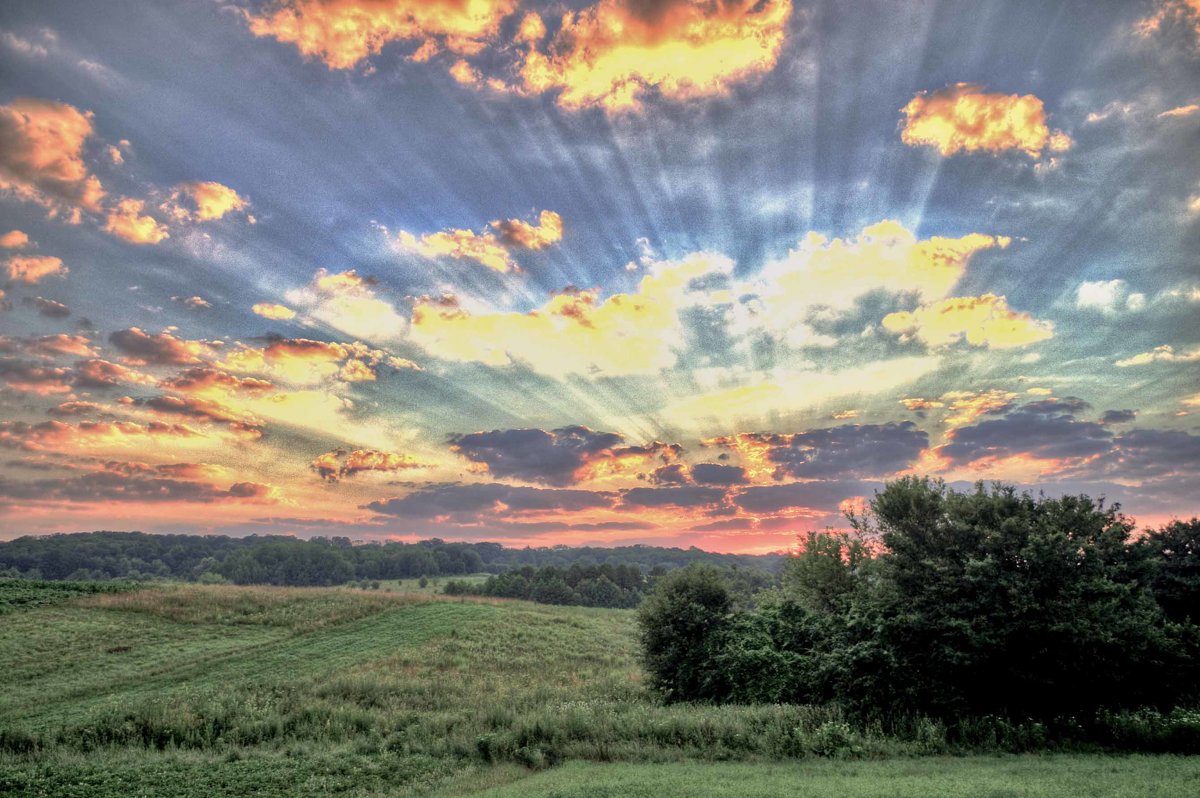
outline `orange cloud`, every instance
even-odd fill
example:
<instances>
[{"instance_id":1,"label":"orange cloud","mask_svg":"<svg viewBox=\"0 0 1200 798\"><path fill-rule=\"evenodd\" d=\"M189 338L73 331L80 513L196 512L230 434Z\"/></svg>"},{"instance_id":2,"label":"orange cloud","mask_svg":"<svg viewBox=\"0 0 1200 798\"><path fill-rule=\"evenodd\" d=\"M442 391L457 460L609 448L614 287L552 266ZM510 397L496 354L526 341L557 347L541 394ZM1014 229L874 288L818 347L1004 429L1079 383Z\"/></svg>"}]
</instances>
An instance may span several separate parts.
<instances>
[{"instance_id":1,"label":"orange cloud","mask_svg":"<svg viewBox=\"0 0 1200 798\"><path fill-rule=\"evenodd\" d=\"M972 345L998 349L1026 346L1053 337L1053 328L1051 323L1032 319L1029 314L1010 310L1004 296L986 294L978 297L955 297L924 305L911 312L905 311L888 314L882 321L883 328L905 340L912 338L932 347L945 347L964 339Z\"/></svg>"},{"instance_id":2,"label":"orange cloud","mask_svg":"<svg viewBox=\"0 0 1200 798\"><path fill-rule=\"evenodd\" d=\"M1043 101L1034 95L1007 95L996 93L986 93L982 87L974 84L961 83L933 93L919 93L902 110L906 119L901 135L902 141L911 146L932 146L944 157L966 152L986 151L994 153L1016 150L1038 159L1045 150L1062 153L1072 145L1071 138L1061 131L1052 131L1047 125Z\"/></svg>"},{"instance_id":3,"label":"orange cloud","mask_svg":"<svg viewBox=\"0 0 1200 798\"><path fill-rule=\"evenodd\" d=\"M82 357L93 357L97 354L89 339L78 335L55 334L34 338L13 338L6 336L0 336L0 353L23 353L46 358L53 358L60 355L70 355Z\"/></svg>"},{"instance_id":4,"label":"orange cloud","mask_svg":"<svg viewBox=\"0 0 1200 798\"><path fill-rule=\"evenodd\" d=\"M192 181L177 185L172 192L168 205L169 211L176 219L202 221L219 220L229 213L245 210L250 203L233 189L218 182L206 181ZM180 204L181 200L187 200L189 207Z\"/></svg>"},{"instance_id":5,"label":"orange cloud","mask_svg":"<svg viewBox=\"0 0 1200 798\"><path fill-rule=\"evenodd\" d=\"M161 383L163 387L173 391L202 393L215 390L223 392L240 392L254 394L267 393L274 390L274 385L268 381L249 377L238 377L215 368L197 367L186 371Z\"/></svg>"},{"instance_id":6,"label":"orange cloud","mask_svg":"<svg viewBox=\"0 0 1200 798\"><path fill-rule=\"evenodd\" d=\"M792 8L791 0L733 0L717 3L688 0L666 0L650 3L633 0L602 0L589 8L563 14L560 29L542 50L535 45L546 33L541 18L525 17L519 39L531 43L520 68L521 90L534 93L557 91L558 106L572 110L599 106L610 112L638 109L644 98L654 94L675 101L726 95L735 84L768 73L777 63Z\"/></svg>"},{"instance_id":7,"label":"orange cloud","mask_svg":"<svg viewBox=\"0 0 1200 798\"><path fill-rule=\"evenodd\" d=\"M116 207L108 212L104 229L113 235L130 243L142 245L158 243L170 237L167 228L151 216L142 214L146 201L132 198L124 198L117 203Z\"/></svg>"},{"instance_id":8,"label":"orange cloud","mask_svg":"<svg viewBox=\"0 0 1200 798\"><path fill-rule=\"evenodd\" d=\"M10 388L19 392L45 396L72 391L70 380L71 375L68 369L9 359L0 359L0 379Z\"/></svg>"},{"instance_id":9,"label":"orange cloud","mask_svg":"<svg viewBox=\"0 0 1200 798\"><path fill-rule=\"evenodd\" d=\"M47 207L53 216L62 211L74 211L75 220L80 209L98 213L105 193L98 178L90 172L83 159L84 142L93 134L92 115L67 104L31 98L19 98L0 108L0 190L11 192L20 198Z\"/></svg>"},{"instance_id":10,"label":"orange cloud","mask_svg":"<svg viewBox=\"0 0 1200 798\"><path fill-rule=\"evenodd\" d=\"M273 320L290 320L296 316L296 312L288 307L279 304L267 303L257 303L251 308L254 313L265 318Z\"/></svg>"},{"instance_id":11,"label":"orange cloud","mask_svg":"<svg viewBox=\"0 0 1200 798\"><path fill-rule=\"evenodd\" d=\"M554 211L542 210L536 225L517 219L492 221L492 225L501 241L509 246L533 250L543 249L561 240L563 235L563 224L561 216Z\"/></svg>"},{"instance_id":12,"label":"orange cloud","mask_svg":"<svg viewBox=\"0 0 1200 798\"><path fill-rule=\"evenodd\" d=\"M31 425L24 422L0 422L0 445L31 451L54 451L70 453L81 448L93 448L111 446L137 446L153 438L185 439L202 436L199 432L184 425L153 422L147 424L125 421L82 421L75 425L54 420Z\"/></svg>"},{"instance_id":13,"label":"orange cloud","mask_svg":"<svg viewBox=\"0 0 1200 798\"><path fill-rule=\"evenodd\" d=\"M1193 44L1200 43L1200 0L1158 0L1153 13L1136 21L1134 30L1138 35L1145 38L1161 32L1165 28L1178 26L1188 30L1194 39Z\"/></svg>"},{"instance_id":14,"label":"orange cloud","mask_svg":"<svg viewBox=\"0 0 1200 798\"><path fill-rule=\"evenodd\" d=\"M1163 112L1158 115L1161 118L1184 117L1190 116L1200 111L1200 104L1193 103L1186 105L1177 107Z\"/></svg>"},{"instance_id":15,"label":"orange cloud","mask_svg":"<svg viewBox=\"0 0 1200 798\"><path fill-rule=\"evenodd\" d=\"M443 49L462 54L477 53L498 34L501 20L516 10L517 0L280 0L270 12L258 15L245 12L252 34L294 44L303 56L320 59L330 69L351 69L392 42L409 41L419 45L413 59L424 61Z\"/></svg>"},{"instance_id":16,"label":"orange cloud","mask_svg":"<svg viewBox=\"0 0 1200 798\"><path fill-rule=\"evenodd\" d=\"M60 258L49 256L12 256L5 263L5 271L8 279L30 285L37 284L44 278L50 276L65 276L69 271Z\"/></svg>"},{"instance_id":17,"label":"orange cloud","mask_svg":"<svg viewBox=\"0 0 1200 798\"><path fill-rule=\"evenodd\" d=\"M11 249L20 249L30 245L30 240L27 234L19 230L13 230L0 236L0 248Z\"/></svg>"},{"instance_id":18,"label":"orange cloud","mask_svg":"<svg viewBox=\"0 0 1200 798\"><path fill-rule=\"evenodd\" d=\"M453 229L417 236L407 231L400 231L397 238L400 245L427 258L445 257L472 260L496 271L507 272L520 269L510 251L514 249L541 250L561 240L563 233L563 223L560 215L553 211L543 210L536 225L518 219L494 220L480 233L465 229Z\"/></svg>"},{"instance_id":19,"label":"orange cloud","mask_svg":"<svg viewBox=\"0 0 1200 798\"><path fill-rule=\"evenodd\" d=\"M360 449L348 452L339 449L322 454L313 460L309 467L319 474L321 478L333 482L341 478L353 476L363 472L393 472L428 467L423 463L419 462L409 456L376 450Z\"/></svg>"},{"instance_id":20,"label":"orange cloud","mask_svg":"<svg viewBox=\"0 0 1200 798\"><path fill-rule=\"evenodd\" d=\"M145 332L136 326L128 329L113 332L109 337L109 342L126 355L126 361L135 365L156 364L185 365L196 364L212 353L214 345L207 342L181 339L166 331L153 335Z\"/></svg>"},{"instance_id":21,"label":"orange cloud","mask_svg":"<svg viewBox=\"0 0 1200 798\"><path fill-rule=\"evenodd\" d=\"M1015 393L998 389L994 389L983 392L955 391L945 393L941 398L949 403L949 413L944 420L949 426L961 426L966 425L983 415L997 414L1011 408L1017 397Z\"/></svg>"},{"instance_id":22,"label":"orange cloud","mask_svg":"<svg viewBox=\"0 0 1200 798\"><path fill-rule=\"evenodd\" d=\"M119 364L100 359L89 359L78 364L75 370L75 385L79 387L94 388L103 388L116 387L123 384L144 385L153 383L153 378Z\"/></svg>"}]
</instances>

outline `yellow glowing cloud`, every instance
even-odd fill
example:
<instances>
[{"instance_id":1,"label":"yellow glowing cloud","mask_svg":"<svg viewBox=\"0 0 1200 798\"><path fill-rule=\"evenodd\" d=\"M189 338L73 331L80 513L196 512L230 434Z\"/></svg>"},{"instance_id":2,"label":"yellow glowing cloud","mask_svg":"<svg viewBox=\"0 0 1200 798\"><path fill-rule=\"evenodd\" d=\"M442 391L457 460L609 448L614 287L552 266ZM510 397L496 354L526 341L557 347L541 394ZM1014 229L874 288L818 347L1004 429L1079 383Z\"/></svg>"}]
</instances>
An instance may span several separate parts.
<instances>
[{"instance_id":1,"label":"yellow glowing cloud","mask_svg":"<svg viewBox=\"0 0 1200 798\"><path fill-rule=\"evenodd\" d=\"M941 398L949 403L949 413L943 420L948 426L963 426L986 414L998 412L1012 405L1017 396L1015 393L999 389L993 389L983 392L953 391L943 394Z\"/></svg>"},{"instance_id":2,"label":"yellow glowing cloud","mask_svg":"<svg viewBox=\"0 0 1200 798\"><path fill-rule=\"evenodd\" d=\"M978 85L961 83L936 92L918 94L902 110L906 117L901 136L903 142L911 146L933 146L943 157L963 152L985 151L995 153L1012 150L1021 151L1034 158L1040 157L1044 150L1059 152L1069 149L1072 144L1071 138L1061 131L1052 131L1047 125L1043 101L1034 95L1008 95L986 92Z\"/></svg>"},{"instance_id":3,"label":"yellow glowing cloud","mask_svg":"<svg viewBox=\"0 0 1200 798\"><path fill-rule=\"evenodd\" d=\"M572 110L599 106L610 112L637 109L643 98L652 93L674 101L724 95L737 83L770 72L778 60L792 8L791 0L730 0L720 3L680 0L649 3L626 0L602 0L593 6L563 15L560 29L543 50L531 45L520 68L521 88L527 92L558 91L557 102L561 107ZM525 17L520 30L519 40L535 43L546 34L540 18Z\"/></svg>"},{"instance_id":4,"label":"yellow glowing cloud","mask_svg":"<svg viewBox=\"0 0 1200 798\"><path fill-rule=\"evenodd\" d=\"M494 220L480 233L465 229L453 229L417 236L407 231L400 231L397 239L400 245L427 258L444 257L473 260L500 273L520 269L511 253L512 249L541 250L561 240L563 233L563 223L559 214L543 209L537 225L517 219Z\"/></svg>"},{"instance_id":5,"label":"yellow glowing cloud","mask_svg":"<svg viewBox=\"0 0 1200 798\"><path fill-rule=\"evenodd\" d=\"M940 359L934 357L907 357L871 363L832 372L793 372L773 378L760 379L748 384L680 399L668 405L662 415L685 427L728 426L730 420L763 419L778 414L798 411L838 398L859 395L873 395L893 390L918 379L937 368Z\"/></svg>"},{"instance_id":6,"label":"yellow glowing cloud","mask_svg":"<svg viewBox=\"0 0 1200 798\"><path fill-rule=\"evenodd\" d=\"M17 98L0 109L0 190L11 192L22 199L40 204L55 214L64 209L85 210L97 213L105 193L98 178L90 172L83 160L83 144L93 134L92 115L67 104L31 98Z\"/></svg>"},{"instance_id":7,"label":"yellow glowing cloud","mask_svg":"<svg viewBox=\"0 0 1200 798\"><path fill-rule=\"evenodd\" d=\"M287 292L286 299L291 303L304 309L308 317L350 336L375 342L397 340L407 328L407 320L399 314L391 303L377 297L372 287L373 282L352 271L332 273L322 269L315 274L312 282L306 287Z\"/></svg>"},{"instance_id":8,"label":"yellow glowing cloud","mask_svg":"<svg viewBox=\"0 0 1200 798\"><path fill-rule=\"evenodd\" d=\"M728 273L733 265L726 259L699 253L684 260L657 264L653 272L642 279L636 293L614 295L602 301L594 291L577 291L560 294L530 313L510 312L470 313L452 301L421 299L414 305L410 337L433 355L447 360L474 361L500 367L519 361L540 372L553 375L600 373L610 375L652 373L676 363L675 348L683 344L678 310L689 301L687 286L694 279L713 272Z\"/></svg>"},{"instance_id":9,"label":"yellow glowing cloud","mask_svg":"<svg viewBox=\"0 0 1200 798\"><path fill-rule=\"evenodd\" d=\"M118 202L116 208L108 212L104 230L132 244L156 244L169 237L167 228L149 215L141 215L145 205L143 200L124 198Z\"/></svg>"},{"instance_id":10,"label":"yellow glowing cloud","mask_svg":"<svg viewBox=\"0 0 1200 798\"><path fill-rule=\"evenodd\" d=\"M1010 238L973 233L957 238L935 236L921 241L898 221L884 220L867 227L855 238L829 239L817 233L810 233L783 259L769 264L764 268L761 292L769 303L772 317L792 321L807 309L820 304L843 310L852 307L855 299L873 290L893 292L915 292L924 300L945 297L959 280L973 255L982 250L1008 247Z\"/></svg>"},{"instance_id":11,"label":"yellow glowing cloud","mask_svg":"<svg viewBox=\"0 0 1200 798\"><path fill-rule=\"evenodd\" d=\"M194 181L178 184L172 192L170 211L175 217L184 220L208 221L221 219L228 213L244 210L249 204L248 200L240 195L233 189L218 182L206 181ZM190 203L190 209L180 204L184 198Z\"/></svg>"},{"instance_id":12,"label":"yellow glowing cloud","mask_svg":"<svg viewBox=\"0 0 1200 798\"><path fill-rule=\"evenodd\" d=\"M5 272L9 280L31 285L36 284L48 276L65 276L69 271L60 258L49 256L15 256L9 258L5 263Z\"/></svg>"},{"instance_id":13,"label":"yellow glowing cloud","mask_svg":"<svg viewBox=\"0 0 1200 798\"><path fill-rule=\"evenodd\" d=\"M955 297L924 305L911 312L904 311L888 314L881 323L888 332L901 335L903 339L914 338L929 346L940 347L950 345L964 338L972 345L998 349L1026 346L1052 337L1053 329L1050 323L1032 319L1029 314L1010 310L1004 296L987 294L977 297Z\"/></svg>"},{"instance_id":14,"label":"yellow glowing cloud","mask_svg":"<svg viewBox=\"0 0 1200 798\"><path fill-rule=\"evenodd\" d=\"M1122 368L1147 364L1156 362L1179 363L1200 361L1200 345L1189 350L1177 352L1172 345L1162 345L1149 352L1141 353L1130 358L1116 361L1115 365Z\"/></svg>"},{"instance_id":15,"label":"yellow glowing cloud","mask_svg":"<svg viewBox=\"0 0 1200 798\"><path fill-rule=\"evenodd\" d=\"M254 313L265 318L273 320L290 320L296 316L296 312L285 306L272 303L257 303L251 308Z\"/></svg>"},{"instance_id":16,"label":"yellow glowing cloud","mask_svg":"<svg viewBox=\"0 0 1200 798\"><path fill-rule=\"evenodd\" d=\"M393 41L410 41L420 43L415 60L427 60L442 49L465 54L475 53L496 36L501 20L516 9L516 0L280 0L268 14L246 14L250 29L256 36L267 36L295 45L303 56L317 58L333 69L350 69Z\"/></svg>"},{"instance_id":17,"label":"yellow glowing cloud","mask_svg":"<svg viewBox=\"0 0 1200 798\"><path fill-rule=\"evenodd\" d=\"M491 233L479 234L467 229L453 229L422 235L419 239L407 231L401 231L398 239L401 245L428 258L448 257L456 259L469 259L500 272L506 272L518 268L516 263L511 259L507 248Z\"/></svg>"}]
</instances>

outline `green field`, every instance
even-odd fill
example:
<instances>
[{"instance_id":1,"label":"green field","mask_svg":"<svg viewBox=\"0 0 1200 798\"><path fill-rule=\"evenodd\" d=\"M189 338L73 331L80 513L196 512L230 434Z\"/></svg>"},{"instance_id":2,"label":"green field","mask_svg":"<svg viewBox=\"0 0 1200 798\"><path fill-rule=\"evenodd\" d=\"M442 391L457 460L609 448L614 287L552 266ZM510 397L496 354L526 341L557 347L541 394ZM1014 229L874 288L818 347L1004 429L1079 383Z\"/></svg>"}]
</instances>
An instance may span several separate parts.
<instances>
[{"instance_id":1,"label":"green field","mask_svg":"<svg viewBox=\"0 0 1200 798\"><path fill-rule=\"evenodd\" d=\"M0 794L7 796L483 795L506 796L768 795L925 796L1193 795L1200 792L1200 760L1179 757L1025 756L946 758L945 736L932 726L901 738L853 728L831 709L789 706L663 706L646 690L638 663L633 613L380 591L165 585L113 594L64 589L35 600L8 601L0 620ZM0 593L28 595L30 587L7 582Z\"/></svg>"},{"instance_id":2,"label":"green field","mask_svg":"<svg viewBox=\"0 0 1200 798\"><path fill-rule=\"evenodd\" d=\"M490 574L482 573L456 576L427 577L425 587L421 587L419 578L380 580L380 590L393 592L412 593L421 593L431 595L442 594L445 584L450 581L463 582L473 585L478 585L486 582Z\"/></svg>"}]
</instances>

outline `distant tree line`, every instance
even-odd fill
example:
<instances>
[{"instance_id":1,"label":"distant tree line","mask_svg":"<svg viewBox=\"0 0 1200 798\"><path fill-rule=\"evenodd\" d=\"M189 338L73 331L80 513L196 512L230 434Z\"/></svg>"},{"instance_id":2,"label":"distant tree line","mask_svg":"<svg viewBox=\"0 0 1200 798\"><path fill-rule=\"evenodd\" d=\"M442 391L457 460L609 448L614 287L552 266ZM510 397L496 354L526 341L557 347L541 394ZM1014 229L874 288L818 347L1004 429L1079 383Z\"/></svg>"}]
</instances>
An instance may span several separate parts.
<instances>
[{"instance_id":1,"label":"distant tree line","mask_svg":"<svg viewBox=\"0 0 1200 798\"><path fill-rule=\"evenodd\" d=\"M301 586L320 586L389 579L458 576L475 573L497 574L524 567L629 566L646 573L658 567L665 571L695 563L769 571L781 565L783 557L715 554L699 550L645 546L509 548L493 542L459 543L433 539L412 543L371 543L356 545L347 537L301 539L285 536L251 536L161 535L136 532L95 532L26 537L0 543L0 576L56 580L159 579Z\"/></svg>"},{"instance_id":2,"label":"distant tree line","mask_svg":"<svg viewBox=\"0 0 1200 798\"><path fill-rule=\"evenodd\" d=\"M939 482L909 478L890 483L874 498L866 515L851 518L852 534L812 533L786 567L781 587L760 596L754 607L739 607L719 571L700 565L665 575L639 610L644 659L652 682L668 700L834 704L862 717L897 717L1063 719L1080 723L1102 711L1147 707L1163 710L1200 705L1200 520L1178 521L1139 537L1119 509L1085 497L1037 498L1001 484L958 493Z\"/></svg>"}]
</instances>

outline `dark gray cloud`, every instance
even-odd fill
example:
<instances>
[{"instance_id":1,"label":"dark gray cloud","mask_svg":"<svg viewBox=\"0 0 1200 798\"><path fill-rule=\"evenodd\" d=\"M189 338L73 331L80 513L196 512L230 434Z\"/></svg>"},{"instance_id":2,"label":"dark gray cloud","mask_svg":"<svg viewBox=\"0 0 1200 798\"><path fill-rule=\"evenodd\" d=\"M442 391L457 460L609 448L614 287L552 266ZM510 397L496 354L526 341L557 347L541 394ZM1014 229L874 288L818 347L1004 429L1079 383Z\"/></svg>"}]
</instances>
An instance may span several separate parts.
<instances>
[{"instance_id":1,"label":"dark gray cloud","mask_svg":"<svg viewBox=\"0 0 1200 798\"><path fill-rule=\"evenodd\" d=\"M987 457L1004 457L1027 455L1043 459L1068 459L1092 457L1110 451L1114 435L1099 422L1077 420L1075 413L1088 408L1087 404L1079 400L1062 400L1045 400L1027 404L997 419L991 419L955 430L948 436L950 442L939 448L939 452L954 464L965 464Z\"/></svg>"},{"instance_id":2,"label":"dark gray cloud","mask_svg":"<svg viewBox=\"0 0 1200 798\"><path fill-rule=\"evenodd\" d=\"M27 481L16 481L0 478L0 497L17 501L90 503L95 502L116 502L163 503L168 502L209 503L239 499L266 499L272 494L270 487L259 483L245 482L235 483L227 489L205 482L105 471L57 479L46 479Z\"/></svg>"},{"instance_id":3,"label":"dark gray cloud","mask_svg":"<svg viewBox=\"0 0 1200 798\"><path fill-rule=\"evenodd\" d=\"M547 431L538 428L497 430L455 436L451 439L452 449L472 462L483 464L494 477L512 478L554 486L572 485L580 479L579 473L590 461L634 455L666 460L678 455L680 447L656 442L646 446L622 446L624 437L616 433L595 431L583 425L573 425Z\"/></svg>"},{"instance_id":4,"label":"dark gray cloud","mask_svg":"<svg viewBox=\"0 0 1200 798\"><path fill-rule=\"evenodd\" d=\"M709 463L702 463L692 467L691 474L694 481L699 484L706 485L719 485L724 486L744 484L748 481L743 467Z\"/></svg>"},{"instance_id":5,"label":"dark gray cloud","mask_svg":"<svg viewBox=\"0 0 1200 798\"><path fill-rule=\"evenodd\" d=\"M881 484L854 480L823 480L808 482L798 482L776 485L748 487L732 497L732 503L746 512L770 514L797 508L806 508L832 512L837 512L839 503L848 498L859 496L869 496Z\"/></svg>"},{"instance_id":6,"label":"dark gray cloud","mask_svg":"<svg viewBox=\"0 0 1200 798\"><path fill-rule=\"evenodd\" d=\"M534 511L548 512L559 511L575 511L613 506L614 498L612 493L582 490L515 486L496 483L480 484L435 484L402 497L372 502L364 507L381 514L418 519L431 519L447 516L475 516L497 512L502 506L515 513Z\"/></svg>"},{"instance_id":7,"label":"dark gray cloud","mask_svg":"<svg viewBox=\"0 0 1200 798\"><path fill-rule=\"evenodd\" d=\"M1135 410L1126 409L1122 410L1109 410L1105 412L1101 418L1100 423L1106 425L1129 423L1136 419L1137 412Z\"/></svg>"},{"instance_id":8,"label":"dark gray cloud","mask_svg":"<svg viewBox=\"0 0 1200 798\"><path fill-rule=\"evenodd\" d=\"M910 421L879 424L854 424L811 430L794 434L759 434L752 437L770 446L767 459L776 464L774 478L824 479L854 477L862 478L886 476L908 467L929 446L929 435Z\"/></svg>"},{"instance_id":9,"label":"dark gray cloud","mask_svg":"<svg viewBox=\"0 0 1200 798\"><path fill-rule=\"evenodd\" d=\"M623 492L622 499L624 504L631 507L648 506L702 507L719 503L725 498L725 491L719 488L686 485L680 486L649 488L633 488Z\"/></svg>"}]
</instances>

